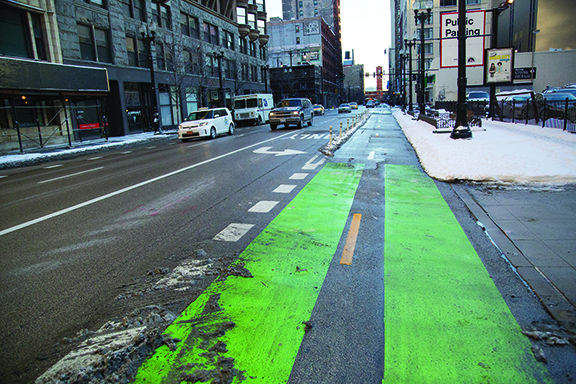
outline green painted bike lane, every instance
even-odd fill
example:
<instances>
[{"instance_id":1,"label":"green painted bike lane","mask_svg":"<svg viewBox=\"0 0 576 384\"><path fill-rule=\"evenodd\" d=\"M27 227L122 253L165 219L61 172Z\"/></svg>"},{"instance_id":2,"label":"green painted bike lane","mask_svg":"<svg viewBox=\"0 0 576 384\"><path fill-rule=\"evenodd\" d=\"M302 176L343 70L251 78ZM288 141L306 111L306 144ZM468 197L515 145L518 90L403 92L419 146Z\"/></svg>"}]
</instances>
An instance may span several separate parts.
<instances>
[{"instance_id":1,"label":"green painted bike lane","mask_svg":"<svg viewBox=\"0 0 576 384\"><path fill-rule=\"evenodd\" d=\"M550 382L546 368L534 358L529 340L522 334L520 328L461 227L432 180L413 166L387 165L385 169L385 222L384 279L385 300L384 307L385 339L384 383L521 383Z\"/></svg>"},{"instance_id":2,"label":"green painted bike lane","mask_svg":"<svg viewBox=\"0 0 576 384\"><path fill-rule=\"evenodd\" d=\"M327 164L245 250L234 267L229 269L228 275L213 282L166 330L167 344L161 347L139 368L135 383L224 382L286 383L302 340L316 300L346 223L363 168L359 165Z\"/></svg>"}]
</instances>

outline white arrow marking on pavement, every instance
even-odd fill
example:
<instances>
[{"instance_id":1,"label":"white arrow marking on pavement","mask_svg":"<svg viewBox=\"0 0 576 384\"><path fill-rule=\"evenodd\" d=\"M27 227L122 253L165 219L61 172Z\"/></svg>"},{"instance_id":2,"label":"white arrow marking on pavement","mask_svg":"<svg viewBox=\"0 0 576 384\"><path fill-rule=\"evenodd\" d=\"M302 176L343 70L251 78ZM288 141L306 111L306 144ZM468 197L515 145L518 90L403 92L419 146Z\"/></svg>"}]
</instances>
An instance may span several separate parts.
<instances>
[{"instance_id":1,"label":"white arrow marking on pavement","mask_svg":"<svg viewBox=\"0 0 576 384\"><path fill-rule=\"evenodd\" d=\"M298 150L286 149L282 151L273 151L269 150L273 147L262 147L253 151L253 153L262 154L269 154L277 156L295 155L300 154L304 154L307 152L303 152Z\"/></svg>"},{"instance_id":2,"label":"white arrow marking on pavement","mask_svg":"<svg viewBox=\"0 0 576 384\"><path fill-rule=\"evenodd\" d=\"M317 168L317 167L325 162L325 158L321 158L318 162L314 163L314 162L319 156L320 155L316 155L308 161L306 163L302 168L304 170L313 170Z\"/></svg>"}]
</instances>

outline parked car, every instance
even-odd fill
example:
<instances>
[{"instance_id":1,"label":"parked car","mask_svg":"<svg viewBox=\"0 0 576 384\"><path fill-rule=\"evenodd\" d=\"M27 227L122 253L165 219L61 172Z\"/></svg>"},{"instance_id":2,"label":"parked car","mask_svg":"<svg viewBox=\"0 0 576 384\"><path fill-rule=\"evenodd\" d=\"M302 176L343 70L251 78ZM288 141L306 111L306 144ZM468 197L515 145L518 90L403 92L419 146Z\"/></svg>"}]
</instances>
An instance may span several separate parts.
<instances>
[{"instance_id":1,"label":"parked car","mask_svg":"<svg viewBox=\"0 0 576 384\"><path fill-rule=\"evenodd\" d=\"M467 94L467 101L478 102L478 101L482 101L489 102L490 98L488 92L480 91L472 91Z\"/></svg>"},{"instance_id":2,"label":"parked car","mask_svg":"<svg viewBox=\"0 0 576 384\"><path fill-rule=\"evenodd\" d=\"M560 93L568 93L573 95L576 96L576 87L569 87L565 88L549 88L543 91L543 97L545 94Z\"/></svg>"},{"instance_id":3,"label":"parked car","mask_svg":"<svg viewBox=\"0 0 576 384\"><path fill-rule=\"evenodd\" d=\"M218 135L227 133L231 136L234 132L235 128L231 113L227 108L215 108L211 109L203 109L190 113L186 119L178 127L178 138L183 141L197 137L209 137L212 139L216 138Z\"/></svg>"},{"instance_id":4,"label":"parked car","mask_svg":"<svg viewBox=\"0 0 576 384\"><path fill-rule=\"evenodd\" d=\"M324 115L325 113L325 108L320 104L314 104L313 106L314 114L317 115Z\"/></svg>"},{"instance_id":5,"label":"parked car","mask_svg":"<svg viewBox=\"0 0 576 384\"><path fill-rule=\"evenodd\" d=\"M358 104L355 102L350 102L349 104L351 107L351 109L356 110L358 109Z\"/></svg>"},{"instance_id":6,"label":"parked car","mask_svg":"<svg viewBox=\"0 0 576 384\"><path fill-rule=\"evenodd\" d=\"M502 108L503 116L509 118L526 119L526 118L530 119L534 118L535 114L534 104L530 103L531 98L531 94L519 94L517 95L512 95L506 96L499 101L499 106Z\"/></svg>"},{"instance_id":7,"label":"parked car","mask_svg":"<svg viewBox=\"0 0 576 384\"><path fill-rule=\"evenodd\" d=\"M350 113L351 111L351 106L345 102L338 107L338 113Z\"/></svg>"},{"instance_id":8,"label":"parked car","mask_svg":"<svg viewBox=\"0 0 576 384\"><path fill-rule=\"evenodd\" d=\"M576 107L576 96L570 93L556 92L550 93L543 93L542 96L545 101L544 106L544 112L546 117L552 117L563 118L566 107L566 101L568 101L568 109L573 111Z\"/></svg>"},{"instance_id":9,"label":"parked car","mask_svg":"<svg viewBox=\"0 0 576 384\"><path fill-rule=\"evenodd\" d=\"M280 123L286 127L290 125L295 125L299 128L303 128L306 121L310 127L313 123L314 110L310 100L306 98L290 98L288 99L284 99L275 106L270 113L269 118L271 130L275 130Z\"/></svg>"},{"instance_id":10,"label":"parked car","mask_svg":"<svg viewBox=\"0 0 576 384\"><path fill-rule=\"evenodd\" d=\"M373 100L370 100L366 102L366 107L369 108L373 108L377 105L376 104Z\"/></svg>"}]
</instances>

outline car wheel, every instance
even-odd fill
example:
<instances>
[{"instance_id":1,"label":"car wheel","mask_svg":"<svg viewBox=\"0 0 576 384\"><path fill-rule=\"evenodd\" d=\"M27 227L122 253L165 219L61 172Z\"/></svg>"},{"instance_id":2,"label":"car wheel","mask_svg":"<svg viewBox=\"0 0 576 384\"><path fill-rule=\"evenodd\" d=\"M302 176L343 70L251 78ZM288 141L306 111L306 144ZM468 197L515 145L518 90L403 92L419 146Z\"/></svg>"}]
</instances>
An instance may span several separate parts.
<instances>
[{"instance_id":1,"label":"car wheel","mask_svg":"<svg viewBox=\"0 0 576 384\"><path fill-rule=\"evenodd\" d=\"M273 124L270 125L271 130L276 130L277 129L277 125Z\"/></svg>"},{"instance_id":2,"label":"car wheel","mask_svg":"<svg viewBox=\"0 0 576 384\"><path fill-rule=\"evenodd\" d=\"M308 123L308 126L312 126L313 122L313 116L312 114Z\"/></svg>"},{"instance_id":3,"label":"car wheel","mask_svg":"<svg viewBox=\"0 0 576 384\"><path fill-rule=\"evenodd\" d=\"M210 133L210 137L211 139L215 139L217 136L216 129L213 127L212 126Z\"/></svg>"},{"instance_id":4,"label":"car wheel","mask_svg":"<svg viewBox=\"0 0 576 384\"><path fill-rule=\"evenodd\" d=\"M301 129L304 127L304 119L303 115L301 115L297 126L300 130Z\"/></svg>"},{"instance_id":5,"label":"car wheel","mask_svg":"<svg viewBox=\"0 0 576 384\"><path fill-rule=\"evenodd\" d=\"M229 135L233 135L235 130L234 125L235 124L230 124L228 132Z\"/></svg>"}]
</instances>

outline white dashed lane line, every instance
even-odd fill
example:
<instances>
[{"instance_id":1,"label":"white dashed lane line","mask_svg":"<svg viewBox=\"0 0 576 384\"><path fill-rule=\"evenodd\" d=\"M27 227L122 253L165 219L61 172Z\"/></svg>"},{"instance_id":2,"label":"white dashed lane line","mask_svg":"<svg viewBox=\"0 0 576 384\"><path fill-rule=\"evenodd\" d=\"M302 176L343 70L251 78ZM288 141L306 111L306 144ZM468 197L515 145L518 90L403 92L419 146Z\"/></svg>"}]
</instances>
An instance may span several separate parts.
<instances>
[{"instance_id":1,"label":"white dashed lane line","mask_svg":"<svg viewBox=\"0 0 576 384\"><path fill-rule=\"evenodd\" d=\"M292 185L280 184L274 191L273 189L273 193L280 193L287 194L292 192L296 186L297 185Z\"/></svg>"},{"instance_id":2,"label":"white dashed lane line","mask_svg":"<svg viewBox=\"0 0 576 384\"><path fill-rule=\"evenodd\" d=\"M44 169L51 169L60 167L64 166L61 164L57 164L53 165L44 167Z\"/></svg>"},{"instance_id":3,"label":"white dashed lane line","mask_svg":"<svg viewBox=\"0 0 576 384\"><path fill-rule=\"evenodd\" d=\"M375 156L375 151L371 151L368 157L368 160L373 160Z\"/></svg>"},{"instance_id":4,"label":"white dashed lane line","mask_svg":"<svg viewBox=\"0 0 576 384\"><path fill-rule=\"evenodd\" d=\"M293 180L302 180L306 178L309 174L307 173L295 173L288 179Z\"/></svg>"},{"instance_id":5,"label":"white dashed lane line","mask_svg":"<svg viewBox=\"0 0 576 384\"><path fill-rule=\"evenodd\" d=\"M267 213L271 211L279 202L277 201L261 201L252 206L248 211L248 212L259 213Z\"/></svg>"},{"instance_id":6,"label":"white dashed lane line","mask_svg":"<svg viewBox=\"0 0 576 384\"><path fill-rule=\"evenodd\" d=\"M101 159L104 157L102 156L95 156L97 157L92 157L87 160L91 161Z\"/></svg>"},{"instance_id":7,"label":"white dashed lane line","mask_svg":"<svg viewBox=\"0 0 576 384\"><path fill-rule=\"evenodd\" d=\"M71 177L87 173L103 169L103 167L98 167L93 169L92 169L67 175L55 178L42 181L38 182L39 184L52 182L55 181Z\"/></svg>"},{"instance_id":8,"label":"white dashed lane line","mask_svg":"<svg viewBox=\"0 0 576 384\"><path fill-rule=\"evenodd\" d=\"M133 152L134 151L125 151L121 152L121 154L129 154Z\"/></svg>"},{"instance_id":9,"label":"white dashed lane line","mask_svg":"<svg viewBox=\"0 0 576 384\"><path fill-rule=\"evenodd\" d=\"M236 242L246 234L255 224L232 223L226 227L226 228L216 235L213 239L219 241Z\"/></svg>"}]
</instances>

